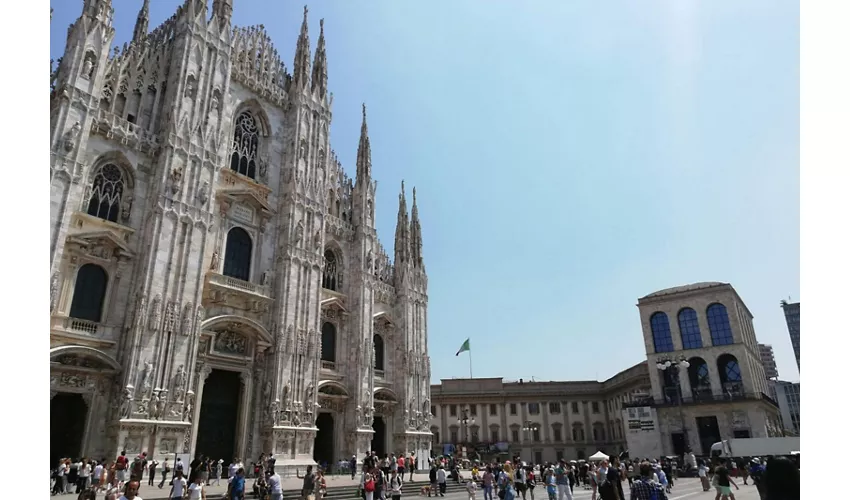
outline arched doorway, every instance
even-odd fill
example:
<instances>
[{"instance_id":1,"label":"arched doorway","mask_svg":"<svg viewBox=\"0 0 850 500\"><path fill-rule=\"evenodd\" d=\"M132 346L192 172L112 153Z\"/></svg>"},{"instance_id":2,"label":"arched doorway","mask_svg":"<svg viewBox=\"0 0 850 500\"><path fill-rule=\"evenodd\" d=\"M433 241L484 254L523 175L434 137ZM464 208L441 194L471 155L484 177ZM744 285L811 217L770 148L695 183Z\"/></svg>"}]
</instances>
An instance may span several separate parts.
<instances>
[{"instance_id":1,"label":"arched doorway","mask_svg":"<svg viewBox=\"0 0 850 500\"><path fill-rule=\"evenodd\" d=\"M324 463L330 465L334 465L334 426L335 422L332 414L328 412L321 412L318 417L316 423L318 430L315 438L313 459L320 465Z\"/></svg>"},{"instance_id":2,"label":"arched doorway","mask_svg":"<svg viewBox=\"0 0 850 500\"><path fill-rule=\"evenodd\" d=\"M375 416L372 427L374 432L373 438L371 444L371 451L376 452L379 457L385 456L387 454L386 445L386 424L382 416Z\"/></svg>"},{"instance_id":3,"label":"arched doorway","mask_svg":"<svg viewBox=\"0 0 850 500\"><path fill-rule=\"evenodd\" d=\"M87 405L81 394L71 393L58 393L50 400L50 466L55 468L60 458L78 459L81 455L81 449L87 414Z\"/></svg>"},{"instance_id":4,"label":"arched doorway","mask_svg":"<svg viewBox=\"0 0 850 500\"><path fill-rule=\"evenodd\" d=\"M195 450L197 454L201 454L214 459L221 459L228 463L235 457L235 451L239 404L242 386L239 372L213 369L204 384L198 427L198 436Z\"/></svg>"}]
</instances>

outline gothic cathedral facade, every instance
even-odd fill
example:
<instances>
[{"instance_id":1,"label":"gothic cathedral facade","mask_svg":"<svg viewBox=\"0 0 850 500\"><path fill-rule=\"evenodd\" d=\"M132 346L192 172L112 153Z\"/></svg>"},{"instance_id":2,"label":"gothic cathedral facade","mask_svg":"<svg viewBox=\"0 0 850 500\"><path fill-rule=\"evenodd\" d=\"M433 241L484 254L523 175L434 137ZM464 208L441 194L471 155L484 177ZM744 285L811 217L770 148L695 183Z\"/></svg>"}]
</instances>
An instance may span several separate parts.
<instances>
[{"instance_id":1,"label":"gothic cathedral facade","mask_svg":"<svg viewBox=\"0 0 850 500\"><path fill-rule=\"evenodd\" d=\"M371 179L371 152L364 105L354 180L347 177L329 142L332 98L327 89L327 64L323 26L311 58L306 7L290 73L262 26L231 27L233 0L184 0L172 17L148 33L149 0L143 0L131 42L113 50L112 0L84 0L82 14L69 28L64 54L51 78L51 349L51 456L113 457L122 450L157 457L184 455L251 461L262 453L274 453L280 469L375 452L427 455L430 449L430 364L427 348L427 278L422 257L422 239L414 189L410 215L402 183L393 258L381 246L375 228L376 182Z\"/></svg>"}]
</instances>

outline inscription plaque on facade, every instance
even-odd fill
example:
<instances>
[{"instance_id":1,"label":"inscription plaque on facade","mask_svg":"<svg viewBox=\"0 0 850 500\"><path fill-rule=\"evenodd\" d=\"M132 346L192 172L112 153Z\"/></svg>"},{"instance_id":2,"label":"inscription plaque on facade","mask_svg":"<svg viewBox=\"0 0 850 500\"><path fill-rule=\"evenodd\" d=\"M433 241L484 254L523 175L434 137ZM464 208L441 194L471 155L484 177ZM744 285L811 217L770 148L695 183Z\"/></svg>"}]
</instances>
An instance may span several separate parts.
<instances>
[{"instance_id":1,"label":"inscription plaque on facade","mask_svg":"<svg viewBox=\"0 0 850 500\"><path fill-rule=\"evenodd\" d=\"M254 212L251 208L241 204L234 204L231 210L231 216L234 220L248 224L253 224Z\"/></svg>"}]
</instances>

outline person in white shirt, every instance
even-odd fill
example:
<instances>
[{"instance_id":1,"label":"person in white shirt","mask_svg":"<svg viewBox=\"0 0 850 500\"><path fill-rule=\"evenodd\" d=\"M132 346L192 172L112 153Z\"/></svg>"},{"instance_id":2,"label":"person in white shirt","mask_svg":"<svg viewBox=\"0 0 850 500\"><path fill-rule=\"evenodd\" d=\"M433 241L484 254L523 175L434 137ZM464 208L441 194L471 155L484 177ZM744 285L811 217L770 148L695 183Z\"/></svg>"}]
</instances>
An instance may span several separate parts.
<instances>
[{"instance_id":1,"label":"person in white shirt","mask_svg":"<svg viewBox=\"0 0 850 500\"><path fill-rule=\"evenodd\" d=\"M272 468L266 480L271 498L271 500L282 500L283 493L282 492L281 478Z\"/></svg>"},{"instance_id":2,"label":"person in white shirt","mask_svg":"<svg viewBox=\"0 0 850 500\"><path fill-rule=\"evenodd\" d=\"M191 484L188 488L189 492L188 500L206 500L206 497L202 478L199 474L195 479L195 482Z\"/></svg>"},{"instance_id":3,"label":"person in white shirt","mask_svg":"<svg viewBox=\"0 0 850 500\"><path fill-rule=\"evenodd\" d=\"M219 486L223 467L223 460L219 459L214 465L213 470L213 475L214 481L216 486ZM213 485L213 482L210 483Z\"/></svg>"},{"instance_id":4,"label":"person in white shirt","mask_svg":"<svg viewBox=\"0 0 850 500\"><path fill-rule=\"evenodd\" d=\"M183 476L182 472L178 471L175 476L172 482L172 486L171 490L169 494L169 498L173 500L183 500L185 490L187 485L187 481Z\"/></svg>"},{"instance_id":5,"label":"person in white shirt","mask_svg":"<svg viewBox=\"0 0 850 500\"><path fill-rule=\"evenodd\" d=\"M90 485L89 481L91 472L91 466L88 461L84 459L80 464L79 473L79 489L82 490L88 489Z\"/></svg>"},{"instance_id":6,"label":"person in white shirt","mask_svg":"<svg viewBox=\"0 0 850 500\"><path fill-rule=\"evenodd\" d=\"M470 479L466 484L466 488L469 500L475 500L475 496L476 484L474 480Z\"/></svg>"},{"instance_id":7,"label":"person in white shirt","mask_svg":"<svg viewBox=\"0 0 850 500\"><path fill-rule=\"evenodd\" d=\"M139 481L132 480L126 483L124 489L124 494L118 500L143 500L137 493L140 486Z\"/></svg>"},{"instance_id":8,"label":"person in white shirt","mask_svg":"<svg viewBox=\"0 0 850 500\"><path fill-rule=\"evenodd\" d=\"M441 464L437 471L437 481L439 489L440 496L445 496L446 490L446 474L445 470Z\"/></svg>"},{"instance_id":9,"label":"person in white shirt","mask_svg":"<svg viewBox=\"0 0 850 500\"><path fill-rule=\"evenodd\" d=\"M104 468L102 463L97 463L94 469L92 477L92 482L96 490L99 490L103 473Z\"/></svg>"}]
</instances>

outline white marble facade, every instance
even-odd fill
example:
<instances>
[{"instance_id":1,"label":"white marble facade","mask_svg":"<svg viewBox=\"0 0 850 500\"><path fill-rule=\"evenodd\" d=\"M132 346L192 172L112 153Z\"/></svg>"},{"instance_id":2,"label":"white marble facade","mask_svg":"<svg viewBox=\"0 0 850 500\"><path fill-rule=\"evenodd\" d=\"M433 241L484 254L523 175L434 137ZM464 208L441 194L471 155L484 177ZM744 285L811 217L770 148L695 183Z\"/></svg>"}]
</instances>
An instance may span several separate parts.
<instances>
[{"instance_id":1,"label":"white marble facade","mask_svg":"<svg viewBox=\"0 0 850 500\"><path fill-rule=\"evenodd\" d=\"M113 51L112 0L85 0L81 17L69 28L65 53L51 79L51 397L81 394L86 405L77 411L78 447L66 453L99 457L146 451L150 454L196 453L205 397L228 392L223 386L205 384L212 372L234 373L235 401L233 453L248 460L271 451L285 468L312 463L320 413L333 416L332 459L368 452L377 428L386 452L426 454L430 446L430 365L426 343L427 278L422 257L422 238L414 191L410 215L402 184L393 258L379 242L375 227L375 192L365 105L354 180L345 174L329 140L332 96L328 94L324 33L311 56L306 7L291 72L284 64L262 26L231 27L233 0L184 0L170 19L148 33L148 0L142 0L132 42Z\"/></svg>"}]
</instances>

